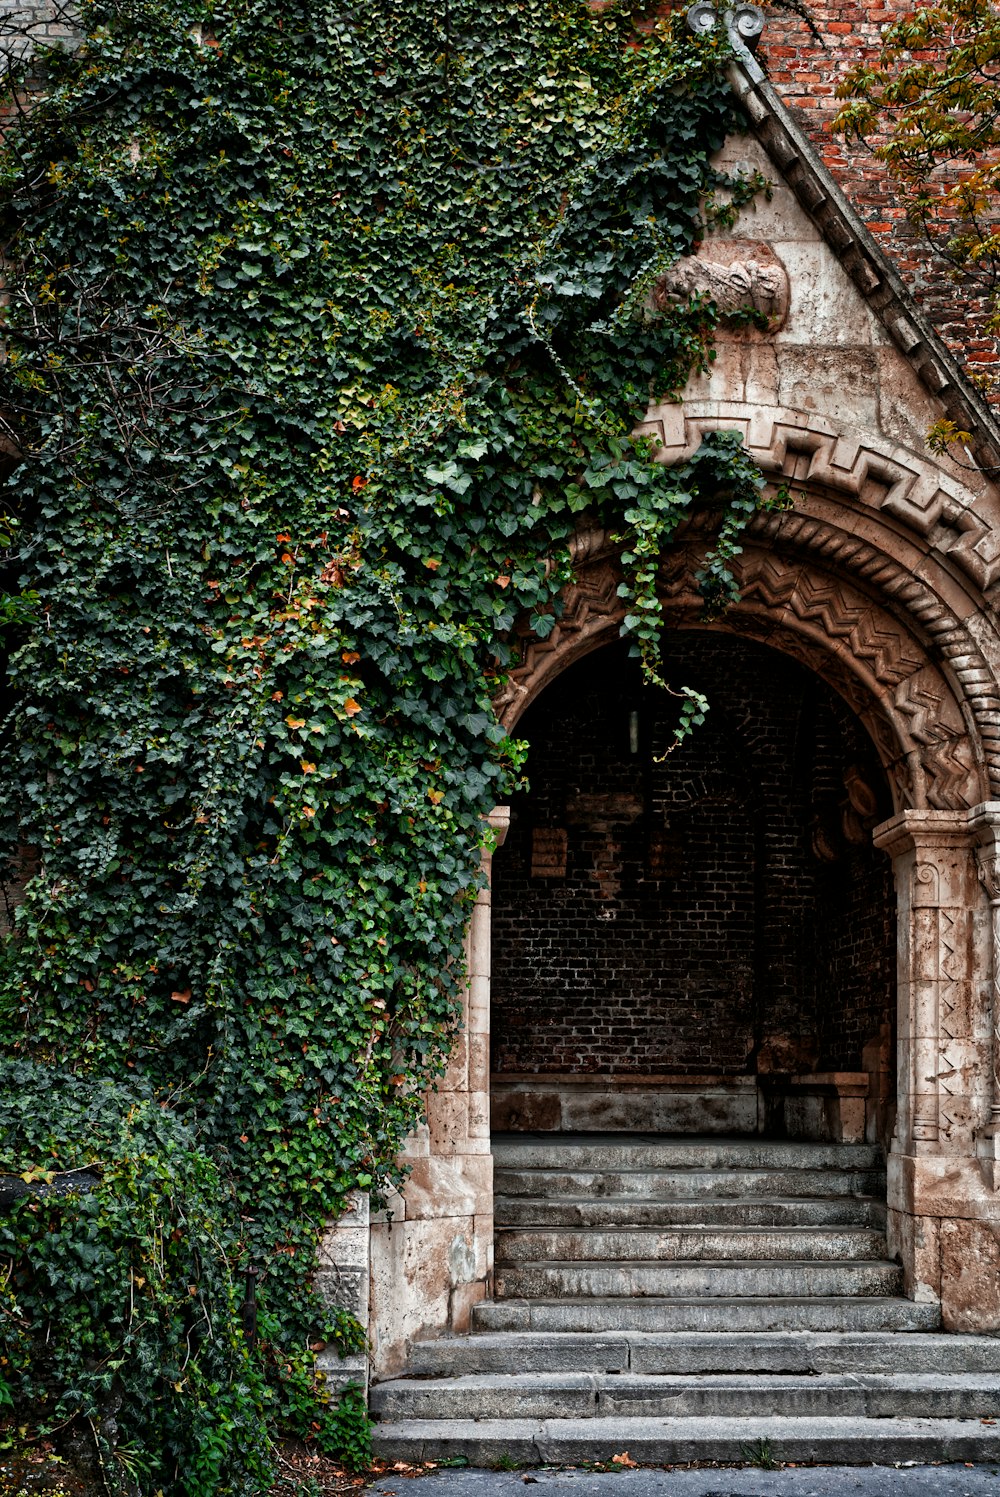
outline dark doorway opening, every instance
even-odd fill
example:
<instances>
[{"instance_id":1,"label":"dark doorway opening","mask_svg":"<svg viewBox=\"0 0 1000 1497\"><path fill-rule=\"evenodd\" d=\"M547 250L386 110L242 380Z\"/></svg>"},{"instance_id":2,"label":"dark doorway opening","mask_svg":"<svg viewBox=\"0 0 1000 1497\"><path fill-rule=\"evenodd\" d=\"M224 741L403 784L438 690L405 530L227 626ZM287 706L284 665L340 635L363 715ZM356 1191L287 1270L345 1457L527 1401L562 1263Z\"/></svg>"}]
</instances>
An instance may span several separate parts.
<instances>
[{"instance_id":1,"label":"dark doorway opening","mask_svg":"<svg viewBox=\"0 0 1000 1497\"><path fill-rule=\"evenodd\" d=\"M494 863L492 997L493 1127L499 1129L645 1128L673 1132L764 1133L882 1143L891 1122L895 972L895 904L889 860L872 846L870 829L893 810L873 745L847 705L809 669L763 645L715 631L672 632L663 656L667 681L703 691L712 705L705 723L668 755L677 701L644 683L624 644L607 645L569 668L527 711L517 731L529 743L529 788L513 797L510 833Z\"/></svg>"}]
</instances>

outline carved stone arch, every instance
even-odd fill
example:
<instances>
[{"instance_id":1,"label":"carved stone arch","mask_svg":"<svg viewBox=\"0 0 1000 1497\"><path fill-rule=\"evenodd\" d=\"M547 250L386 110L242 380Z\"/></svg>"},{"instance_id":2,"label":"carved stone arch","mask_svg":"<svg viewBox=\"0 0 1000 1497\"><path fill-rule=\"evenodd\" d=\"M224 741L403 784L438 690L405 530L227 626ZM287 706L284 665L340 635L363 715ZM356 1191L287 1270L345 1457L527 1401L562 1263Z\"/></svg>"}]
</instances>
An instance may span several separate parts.
<instances>
[{"instance_id":1,"label":"carved stone arch","mask_svg":"<svg viewBox=\"0 0 1000 1497\"><path fill-rule=\"evenodd\" d=\"M896 520L906 531L952 561L972 584L976 597L989 597L1000 588L1000 490L977 474L967 480L927 456L869 429L839 430L826 415L789 408L732 401L688 399L683 406L665 405L652 408L636 431L656 441L659 458L668 466L694 454L709 431L740 431L745 446L768 479L835 494L840 502Z\"/></svg>"},{"instance_id":2,"label":"carved stone arch","mask_svg":"<svg viewBox=\"0 0 1000 1497\"><path fill-rule=\"evenodd\" d=\"M715 405L709 413L666 407L640 429L659 440L665 462L690 454L710 430L741 430L745 443L773 484L792 480L794 508L755 515L737 571L742 597L714 627L752 635L803 661L847 700L872 736L892 785L897 809L961 810L1000 796L1000 688L983 646L1000 646L985 595L1000 586L1000 500L993 490L973 496L933 462L878 435L837 433L825 418L791 411ZM497 705L504 723L512 727L528 703L570 663L617 636L626 610L618 594L622 573L606 532L594 526L578 533L570 544L576 579L563 595L564 613L545 642L521 632L522 657ZM693 577L709 541L694 523L661 569L661 593L668 625L702 627Z\"/></svg>"},{"instance_id":3,"label":"carved stone arch","mask_svg":"<svg viewBox=\"0 0 1000 1497\"><path fill-rule=\"evenodd\" d=\"M959 810L989 799L989 782L983 773L986 756L970 732L971 707L939 664L942 643L976 653L955 620L910 577L904 580L871 549L851 537L839 538L799 516L762 515L737 566L741 597L719 622L704 624L693 578L709 540L693 532L668 559L661 578L661 595L668 627L703 627L751 636L803 662L845 698L872 737L892 787L896 809ZM626 608L617 591L623 575L613 547L603 530L588 530L576 536L573 549L577 580L564 592L564 612L547 641L522 633L522 656L498 705L505 725L512 727L528 704L568 665L618 636ZM938 631L938 648L932 652L915 628L906 626L872 586L872 570L919 608L922 624ZM978 662L962 654L960 685L967 685ZM845 564L834 570L824 550Z\"/></svg>"},{"instance_id":4,"label":"carved stone arch","mask_svg":"<svg viewBox=\"0 0 1000 1497\"><path fill-rule=\"evenodd\" d=\"M1000 489L986 478L932 458L866 427L839 430L828 415L776 406L696 398L651 409L637 431L656 440L659 458L668 465L692 454L711 430L736 431L772 485L790 484L796 497L793 512L757 516L752 529L775 544L810 553L833 573L851 572L920 639L951 686L967 726L971 748L983 773L984 800L1000 793L1000 687L988 660L1000 658L1000 636L995 621L1000 592Z\"/></svg>"},{"instance_id":5,"label":"carved stone arch","mask_svg":"<svg viewBox=\"0 0 1000 1497\"><path fill-rule=\"evenodd\" d=\"M972 626L977 622L980 634L988 616L981 598L971 601L930 551L909 549L895 532L879 533L878 522L867 523L868 537L848 527L852 521L841 509L839 516L795 511L757 515L751 529L752 535L789 557L803 556L842 586L856 585L924 658L923 671L933 670L945 685L945 698L957 706L967 735L969 754L978 771L980 800L991 800L1000 788L1000 687ZM928 683L927 675L913 682L913 696L904 689L896 705L915 722L915 737L921 742L928 718L919 714L920 688ZM854 642L860 657L866 653L863 640ZM932 697L939 688L929 687Z\"/></svg>"}]
</instances>

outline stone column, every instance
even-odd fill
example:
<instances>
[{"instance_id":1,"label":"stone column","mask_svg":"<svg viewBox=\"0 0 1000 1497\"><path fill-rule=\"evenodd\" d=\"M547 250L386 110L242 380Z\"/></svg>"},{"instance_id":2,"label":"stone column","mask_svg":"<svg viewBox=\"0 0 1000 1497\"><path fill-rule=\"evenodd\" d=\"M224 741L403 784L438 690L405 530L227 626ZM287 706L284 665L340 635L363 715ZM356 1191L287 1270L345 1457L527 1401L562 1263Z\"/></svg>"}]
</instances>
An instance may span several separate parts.
<instances>
[{"instance_id":1,"label":"stone column","mask_svg":"<svg viewBox=\"0 0 1000 1497\"><path fill-rule=\"evenodd\" d=\"M940 1301L946 1329L983 1330L1000 1328L999 1253L994 1227L1000 1220L992 1190L985 1181L979 1158L989 1126L993 1096L991 1000L993 996L993 935L991 914L979 877L984 866L988 883L997 807L981 807L974 811L905 811L875 830L875 844L892 856L897 894L898 923L897 1120L888 1160L889 1245L904 1266L906 1292L919 1301Z\"/></svg>"},{"instance_id":2,"label":"stone column","mask_svg":"<svg viewBox=\"0 0 1000 1497\"><path fill-rule=\"evenodd\" d=\"M990 1040L989 1089L989 1115L979 1134L979 1156L985 1181L995 1191L1000 1189L1000 806L984 805L977 808L970 819L975 835L978 872L988 904L988 943L989 957L987 990L984 1009L988 1017Z\"/></svg>"},{"instance_id":3,"label":"stone column","mask_svg":"<svg viewBox=\"0 0 1000 1497\"><path fill-rule=\"evenodd\" d=\"M450 1331L467 1331L472 1306L491 1292L493 1264L493 1163L490 1148L489 1048L491 936L491 896L489 883L493 850L502 843L509 821L509 809L499 808L489 815L483 855L485 883L476 900L466 938L466 983L461 1030L457 1033L446 1073L426 1095L426 1122L409 1138L402 1157L411 1170L401 1194L372 1221L370 1242L371 1298L369 1325L372 1373L376 1378L392 1375L404 1365L412 1341Z\"/></svg>"},{"instance_id":4,"label":"stone column","mask_svg":"<svg viewBox=\"0 0 1000 1497\"><path fill-rule=\"evenodd\" d=\"M876 829L875 844L892 856L897 896L898 997L897 1024L897 1118L892 1152L909 1157L969 1152L977 1120L972 1100L979 1058L972 1016L972 993L974 970L973 917L980 900L967 812L906 811Z\"/></svg>"}]
</instances>

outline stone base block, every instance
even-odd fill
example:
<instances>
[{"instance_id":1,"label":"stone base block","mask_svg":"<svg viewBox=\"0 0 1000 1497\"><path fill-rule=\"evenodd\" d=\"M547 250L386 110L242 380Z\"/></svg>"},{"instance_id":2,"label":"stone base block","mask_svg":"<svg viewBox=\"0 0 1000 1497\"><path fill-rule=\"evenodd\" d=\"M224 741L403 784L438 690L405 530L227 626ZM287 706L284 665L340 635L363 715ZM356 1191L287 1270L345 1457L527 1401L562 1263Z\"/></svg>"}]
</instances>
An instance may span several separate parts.
<instances>
[{"instance_id":1,"label":"stone base block","mask_svg":"<svg viewBox=\"0 0 1000 1497\"><path fill-rule=\"evenodd\" d=\"M947 1330L974 1333L1000 1333L1000 1203L976 1158L943 1154L915 1157L890 1154L888 1164L888 1237L890 1250L903 1264L905 1291L917 1301L940 1301L942 1323Z\"/></svg>"},{"instance_id":2,"label":"stone base block","mask_svg":"<svg viewBox=\"0 0 1000 1497\"><path fill-rule=\"evenodd\" d=\"M664 1076L643 1077L509 1074L492 1077L492 1128L499 1132L536 1131L602 1132L619 1131L713 1134L751 1134L758 1131L758 1105L756 1077Z\"/></svg>"},{"instance_id":3,"label":"stone base block","mask_svg":"<svg viewBox=\"0 0 1000 1497\"><path fill-rule=\"evenodd\" d=\"M371 1306L370 1329L372 1375L378 1378L393 1375L404 1366L412 1341L468 1328L472 1306L489 1293L492 1267L493 1224L491 1215L446 1217L373 1224L371 1231Z\"/></svg>"},{"instance_id":4,"label":"stone base block","mask_svg":"<svg viewBox=\"0 0 1000 1497\"><path fill-rule=\"evenodd\" d=\"M840 1142L864 1142L869 1081L868 1073L804 1073L800 1074L649 1076L589 1076L566 1074L501 1074L491 1078L493 1131L640 1132L707 1134L766 1134L804 1140Z\"/></svg>"}]
</instances>

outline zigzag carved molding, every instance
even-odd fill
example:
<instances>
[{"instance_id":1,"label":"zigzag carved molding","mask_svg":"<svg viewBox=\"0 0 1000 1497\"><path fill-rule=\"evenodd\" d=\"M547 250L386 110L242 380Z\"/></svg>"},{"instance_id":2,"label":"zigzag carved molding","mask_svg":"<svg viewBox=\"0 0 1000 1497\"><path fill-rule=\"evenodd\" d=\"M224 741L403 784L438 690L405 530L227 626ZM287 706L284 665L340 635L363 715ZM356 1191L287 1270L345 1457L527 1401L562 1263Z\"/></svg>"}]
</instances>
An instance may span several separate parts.
<instances>
[{"instance_id":1,"label":"zigzag carved molding","mask_svg":"<svg viewBox=\"0 0 1000 1497\"><path fill-rule=\"evenodd\" d=\"M988 777L983 786L985 800L1000 794L1000 690L995 676L972 633L928 582L868 542L809 517L793 512L757 515L752 523L751 532L776 548L809 557L822 571L859 580L869 595L881 599L896 617L904 619L918 646L929 645L934 659L943 662L954 685L966 729Z\"/></svg>"},{"instance_id":2,"label":"zigzag carved molding","mask_svg":"<svg viewBox=\"0 0 1000 1497\"><path fill-rule=\"evenodd\" d=\"M739 567L743 598L726 616L722 628L767 640L816 671L849 701L866 723L894 785L897 803L950 810L975 804L993 794L976 760L987 757L1000 780L1000 702L991 673L965 628L924 583L872 547L807 517L787 513L757 517L754 539L767 541L768 550L748 549ZM544 686L576 659L617 636L625 607L617 592L622 575L605 531L582 531L572 545L579 580L564 593L564 614L547 641L521 631L522 657L496 707L509 726ZM667 558L661 594L672 623L696 623L699 603L692 578L702 547L695 541ZM920 635L929 635L964 697L961 703L928 654ZM873 601L881 593L893 612Z\"/></svg>"},{"instance_id":3,"label":"zigzag carved molding","mask_svg":"<svg viewBox=\"0 0 1000 1497\"><path fill-rule=\"evenodd\" d=\"M670 405L653 407L636 430L659 443L658 457L669 465L693 455L708 432L739 431L750 454L771 480L820 486L895 517L922 538L933 540L934 549L957 564L983 592L1000 580L1000 497L992 488L976 495L926 457L869 431L860 436L836 431L827 420L812 413L726 402L691 402L682 407Z\"/></svg>"}]
</instances>

